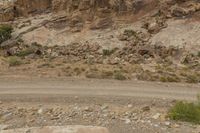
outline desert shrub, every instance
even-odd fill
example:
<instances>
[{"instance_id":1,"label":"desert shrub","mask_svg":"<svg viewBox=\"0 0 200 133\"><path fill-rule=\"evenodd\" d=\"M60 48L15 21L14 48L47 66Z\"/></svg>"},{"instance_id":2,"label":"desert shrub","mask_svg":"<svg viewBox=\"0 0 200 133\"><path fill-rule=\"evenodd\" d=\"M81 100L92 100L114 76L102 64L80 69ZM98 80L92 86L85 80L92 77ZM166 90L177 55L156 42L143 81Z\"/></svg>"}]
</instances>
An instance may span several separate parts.
<instances>
[{"instance_id":1,"label":"desert shrub","mask_svg":"<svg viewBox=\"0 0 200 133\"><path fill-rule=\"evenodd\" d=\"M80 67L76 67L74 68L74 72L77 76L80 75L83 71L83 69L79 68Z\"/></svg>"},{"instance_id":2,"label":"desert shrub","mask_svg":"<svg viewBox=\"0 0 200 133\"><path fill-rule=\"evenodd\" d=\"M138 34L133 30L129 29L125 29L127 30L124 30L124 35L129 36L127 37L135 36Z\"/></svg>"},{"instance_id":3,"label":"desert shrub","mask_svg":"<svg viewBox=\"0 0 200 133\"><path fill-rule=\"evenodd\" d=\"M18 66L22 64L22 60L20 58L13 56L8 59L9 66Z\"/></svg>"},{"instance_id":4,"label":"desert shrub","mask_svg":"<svg viewBox=\"0 0 200 133\"><path fill-rule=\"evenodd\" d=\"M197 97L197 101L195 102L186 102L180 101L175 104L170 110L169 113L169 117L174 120L179 120L183 121L190 122L197 124L200 124L200 96L198 93Z\"/></svg>"},{"instance_id":5,"label":"desert shrub","mask_svg":"<svg viewBox=\"0 0 200 133\"><path fill-rule=\"evenodd\" d=\"M189 83L199 83L200 82L200 78L199 80L200 76L199 78L198 75L194 74L193 75L191 74L186 76L186 81Z\"/></svg>"},{"instance_id":6,"label":"desert shrub","mask_svg":"<svg viewBox=\"0 0 200 133\"><path fill-rule=\"evenodd\" d=\"M0 44L5 41L11 38L11 34L13 30L13 28L9 25L0 25Z\"/></svg>"},{"instance_id":7,"label":"desert shrub","mask_svg":"<svg viewBox=\"0 0 200 133\"><path fill-rule=\"evenodd\" d=\"M114 79L121 80L126 80L127 79L126 76L125 76L120 72L116 72L114 75Z\"/></svg>"},{"instance_id":8,"label":"desert shrub","mask_svg":"<svg viewBox=\"0 0 200 133\"><path fill-rule=\"evenodd\" d=\"M178 120L182 121L191 122L196 124L200 124L200 105L198 104L199 102L197 104L193 103L185 102L177 102L172 108L169 112L169 117L174 120Z\"/></svg>"},{"instance_id":9,"label":"desert shrub","mask_svg":"<svg viewBox=\"0 0 200 133\"><path fill-rule=\"evenodd\" d=\"M27 56L34 53L34 50L32 49L24 49L26 50L19 51L16 55L16 56L23 57Z\"/></svg>"},{"instance_id":10,"label":"desert shrub","mask_svg":"<svg viewBox=\"0 0 200 133\"><path fill-rule=\"evenodd\" d=\"M174 75L172 76L161 76L160 79L161 82L180 82L181 81L178 76Z\"/></svg>"},{"instance_id":11,"label":"desert shrub","mask_svg":"<svg viewBox=\"0 0 200 133\"><path fill-rule=\"evenodd\" d=\"M114 49L112 50L107 49L103 49L103 56L109 56L113 54L115 50Z\"/></svg>"}]
</instances>

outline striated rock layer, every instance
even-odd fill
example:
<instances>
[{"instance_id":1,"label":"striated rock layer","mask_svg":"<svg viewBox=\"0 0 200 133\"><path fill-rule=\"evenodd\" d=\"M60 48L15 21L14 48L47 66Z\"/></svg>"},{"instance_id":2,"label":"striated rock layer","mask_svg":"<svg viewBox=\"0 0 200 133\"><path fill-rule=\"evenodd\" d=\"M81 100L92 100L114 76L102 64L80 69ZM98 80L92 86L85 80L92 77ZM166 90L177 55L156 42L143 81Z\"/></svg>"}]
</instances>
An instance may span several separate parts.
<instances>
[{"instance_id":1,"label":"striated rock layer","mask_svg":"<svg viewBox=\"0 0 200 133\"><path fill-rule=\"evenodd\" d=\"M88 20L92 19L96 16L100 17L101 18L106 16L107 17L113 13L119 15L127 13L135 14L139 12L141 10L149 9L150 10L155 7L156 3L157 3L156 0L14 0L10 2L1 1L0 4L1 9L0 10L0 21L7 21L12 20L16 17L22 16L26 16L30 15L43 13L48 12L55 12L64 11L68 13L79 14L83 15L83 17L87 17Z\"/></svg>"}]
</instances>

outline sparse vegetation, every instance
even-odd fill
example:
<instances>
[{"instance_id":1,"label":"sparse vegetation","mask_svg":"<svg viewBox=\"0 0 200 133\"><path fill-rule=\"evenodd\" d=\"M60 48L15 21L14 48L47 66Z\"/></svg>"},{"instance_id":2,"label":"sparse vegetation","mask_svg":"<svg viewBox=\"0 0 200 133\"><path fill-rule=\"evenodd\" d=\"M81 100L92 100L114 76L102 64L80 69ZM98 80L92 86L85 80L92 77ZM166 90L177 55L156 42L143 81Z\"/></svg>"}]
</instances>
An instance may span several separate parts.
<instances>
[{"instance_id":1,"label":"sparse vegetation","mask_svg":"<svg viewBox=\"0 0 200 133\"><path fill-rule=\"evenodd\" d=\"M52 68L56 67L52 64L48 62L42 64L36 67L40 68Z\"/></svg>"},{"instance_id":2,"label":"sparse vegetation","mask_svg":"<svg viewBox=\"0 0 200 133\"><path fill-rule=\"evenodd\" d=\"M200 56L200 50L197 55L199 58Z\"/></svg>"},{"instance_id":3,"label":"sparse vegetation","mask_svg":"<svg viewBox=\"0 0 200 133\"><path fill-rule=\"evenodd\" d=\"M80 75L83 71L84 70L78 67L75 67L74 70L73 70L76 76Z\"/></svg>"},{"instance_id":4,"label":"sparse vegetation","mask_svg":"<svg viewBox=\"0 0 200 133\"><path fill-rule=\"evenodd\" d=\"M113 54L115 50L113 49L111 50L107 49L103 49L103 56L109 56Z\"/></svg>"},{"instance_id":5,"label":"sparse vegetation","mask_svg":"<svg viewBox=\"0 0 200 133\"><path fill-rule=\"evenodd\" d=\"M11 65L11 67L14 66L18 66L22 64L23 64L22 60L19 58L15 56L11 56L13 57L9 57L8 62L10 67Z\"/></svg>"},{"instance_id":6,"label":"sparse vegetation","mask_svg":"<svg viewBox=\"0 0 200 133\"><path fill-rule=\"evenodd\" d=\"M177 102L172 108L169 112L169 117L174 120L178 120L182 121L191 122L196 124L200 124L200 99L198 95L198 99L197 103L182 102L181 100L181 102Z\"/></svg>"},{"instance_id":7,"label":"sparse vegetation","mask_svg":"<svg viewBox=\"0 0 200 133\"><path fill-rule=\"evenodd\" d=\"M190 83L199 83L200 81L200 77L197 76L199 75L194 74L192 75L191 73L190 75L186 75L187 82Z\"/></svg>"},{"instance_id":8,"label":"sparse vegetation","mask_svg":"<svg viewBox=\"0 0 200 133\"><path fill-rule=\"evenodd\" d=\"M126 80L127 79L124 75L123 73L122 75L122 73L118 71L118 73L117 71L114 75L114 79L121 80Z\"/></svg>"},{"instance_id":9,"label":"sparse vegetation","mask_svg":"<svg viewBox=\"0 0 200 133\"><path fill-rule=\"evenodd\" d=\"M101 76L103 79L107 79L112 78L113 74L113 71L107 71L109 70L105 71L105 70L101 72Z\"/></svg>"},{"instance_id":10,"label":"sparse vegetation","mask_svg":"<svg viewBox=\"0 0 200 133\"><path fill-rule=\"evenodd\" d=\"M172 76L161 76L160 79L161 82L180 82L180 80L178 76L174 75Z\"/></svg>"},{"instance_id":11,"label":"sparse vegetation","mask_svg":"<svg viewBox=\"0 0 200 133\"><path fill-rule=\"evenodd\" d=\"M9 25L0 25L0 44L5 41L11 38L11 34L13 30L13 28Z\"/></svg>"},{"instance_id":12,"label":"sparse vegetation","mask_svg":"<svg viewBox=\"0 0 200 133\"><path fill-rule=\"evenodd\" d=\"M35 52L34 51L33 49L26 49L24 50L23 50L16 54L16 56L23 57L27 56Z\"/></svg>"},{"instance_id":13,"label":"sparse vegetation","mask_svg":"<svg viewBox=\"0 0 200 133\"><path fill-rule=\"evenodd\" d=\"M129 29L125 29L127 30L124 30L124 35L129 36L127 37L135 36L138 34L133 30Z\"/></svg>"}]
</instances>

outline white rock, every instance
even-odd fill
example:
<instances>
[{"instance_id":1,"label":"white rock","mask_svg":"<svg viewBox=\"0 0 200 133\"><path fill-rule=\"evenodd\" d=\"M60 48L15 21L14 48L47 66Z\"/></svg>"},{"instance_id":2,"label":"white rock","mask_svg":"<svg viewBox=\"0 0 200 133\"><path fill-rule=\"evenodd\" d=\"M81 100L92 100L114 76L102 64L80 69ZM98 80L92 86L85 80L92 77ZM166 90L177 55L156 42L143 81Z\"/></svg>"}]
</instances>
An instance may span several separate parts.
<instances>
[{"instance_id":1,"label":"white rock","mask_svg":"<svg viewBox=\"0 0 200 133\"><path fill-rule=\"evenodd\" d=\"M134 105L130 104L129 103L128 108L132 108L133 106Z\"/></svg>"},{"instance_id":2,"label":"white rock","mask_svg":"<svg viewBox=\"0 0 200 133\"><path fill-rule=\"evenodd\" d=\"M125 124L130 124L131 122L131 120L129 119L125 119Z\"/></svg>"},{"instance_id":3,"label":"white rock","mask_svg":"<svg viewBox=\"0 0 200 133\"><path fill-rule=\"evenodd\" d=\"M42 114L43 113L43 109L41 107L38 111L38 114Z\"/></svg>"},{"instance_id":4,"label":"white rock","mask_svg":"<svg viewBox=\"0 0 200 133\"><path fill-rule=\"evenodd\" d=\"M159 125L158 124L154 124L154 127L159 127Z\"/></svg>"},{"instance_id":5,"label":"white rock","mask_svg":"<svg viewBox=\"0 0 200 133\"><path fill-rule=\"evenodd\" d=\"M153 119L157 119L162 115L159 113L157 113L153 116L152 117Z\"/></svg>"},{"instance_id":6,"label":"white rock","mask_svg":"<svg viewBox=\"0 0 200 133\"><path fill-rule=\"evenodd\" d=\"M170 126L172 124L170 122L166 121L165 124L166 126Z\"/></svg>"}]
</instances>

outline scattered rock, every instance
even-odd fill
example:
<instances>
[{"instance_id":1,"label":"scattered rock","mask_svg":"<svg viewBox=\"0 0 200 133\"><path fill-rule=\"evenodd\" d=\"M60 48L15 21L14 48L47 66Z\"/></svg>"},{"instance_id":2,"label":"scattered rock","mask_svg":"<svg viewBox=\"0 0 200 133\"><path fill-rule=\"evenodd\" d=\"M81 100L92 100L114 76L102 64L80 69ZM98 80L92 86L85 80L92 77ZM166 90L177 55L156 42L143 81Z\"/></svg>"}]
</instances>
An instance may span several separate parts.
<instances>
[{"instance_id":1,"label":"scattered rock","mask_svg":"<svg viewBox=\"0 0 200 133\"><path fill-rule=\"evenodd\" d=\"M152 118L158 120L156 119L160 118L161 114L160 113L156 113L156 114L152 116Z\"/></svg>"},{"instance_id":2,"label":"scattered rock","mask_svg":"<svg viewBox=\"0 0 200 133\"><path fill-rule=\"evenodd\" d=\"M146 106L142 108L142 110L143 112L150 111L150 106Z\"/></svg>"},{"instance_id":3,"label":"scattered rock","mask_svg":"<svg viewBox=\"0 0 200 133\"><path fill-rule=\"evenodd\" d=\"M93 111L93 109L89 107L86 107L85 106L84 111L91 112Z\"/></svg>"},{"instance_id":4,"label":"scattered rock","mask_svg":"<svg viewBox=\"0 0 200 133\"><path fill-rule=\"evenodd\" d=\"M180 126L180 125L175 123L172 127L175 128L179 128Z\"/></svg>"},{"instance_id":5,"label":"scattered rock","mask_svg":"<svg viewBox=\"0 0 200 133\"><path fill-rule=\"evenodd\" d=\"M43 109L41 108L38 110L38 114L43 114Z\"/></svg>"},{"instance_id":6,"label":"scattered rock","mask_svg":"<svg viewBox=\"0 0 200 133\"><path fill-rule=\"evenodd\" d=\"M14 133L12 132L19 133L25 132L28 133L26 132L42 133L46 132L51 133L49 132L54 133L59 133L57 132L62 133L109 133L108 129L107 129L103 127L86 126L68 126L62 127L56 126L58 127L45 127L39 128L41 127L37 128L38 127L32 128L26 128L16 129L4 130L0 132L3 133Z\"/></svg>"},{"instance_id":7,"label":"scattered rock","mask_svg":"<svg viewBox=\"0 0 200 133\"><path fill-rule=\"evenodd\" d=\"M125 123L128 124L132 123L131 122L131 120L129 119L125 119Z\"/></svg>"},{"instance_id":8,"label":"scattered rock","mask_svg":"<svg viewBox=\"0 0 200 133\"><path fill-rule=\"evenodd\" d=\"M101 105L101 110L105 110L109 108L109 106L107 105L103 105L102 107Z\"/></svg>"},{"instance_id":9,"label":"scattered rock","mask_svg":"<svg viewBox=\"0 0 200 133\"><path fill-rule=\"evenodd\" d=\"M182 17L188 14L188 11L185 9L181 7L175 6L173 8L172 6L171 13L172 15L176 17Z\"/></svg>"},{"instance_id":10,"label":"scattered rock","mask_svg":"<svg viewBox=\"0 0 200 133\"><path fill-rule=\"evenodd\" d=\"M170 126L172 124L168 121L167 120L164 124L167 126Z\"/></svg>"},{"instance_id":11,"label":"scattered rock","mask_svg":"<svg viewBox=\"0 0 200 133\"><path fill-rule=\"evenodd\" d=\"M90 29L94 30L97 29L104 29L110 27L111 27L112 23L113 23L111 19L112 18L104 18L102 19L103 18L99 19L93 23L90 27Z\"/></svg>"}]
</instances>

